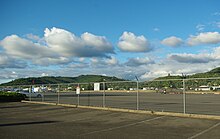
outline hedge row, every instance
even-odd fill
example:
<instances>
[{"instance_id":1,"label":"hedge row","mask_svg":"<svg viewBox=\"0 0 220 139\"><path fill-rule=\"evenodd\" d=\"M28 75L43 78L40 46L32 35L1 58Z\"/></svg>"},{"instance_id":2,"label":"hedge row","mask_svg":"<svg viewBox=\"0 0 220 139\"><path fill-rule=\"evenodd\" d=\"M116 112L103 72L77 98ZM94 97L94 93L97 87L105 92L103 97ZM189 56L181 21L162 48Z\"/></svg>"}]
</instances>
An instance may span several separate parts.
<instances>
[{"instance_id":1,"label":"hedge row","mask_svg":"<svg viewBox=\"0 0 220 139\"><path fill-rule=\"evenodd\" d=\"M0 102L11 102L20 101L25 99L25 95L13 92L4 92L0 91Z\"/></svg>"}]
</instances>

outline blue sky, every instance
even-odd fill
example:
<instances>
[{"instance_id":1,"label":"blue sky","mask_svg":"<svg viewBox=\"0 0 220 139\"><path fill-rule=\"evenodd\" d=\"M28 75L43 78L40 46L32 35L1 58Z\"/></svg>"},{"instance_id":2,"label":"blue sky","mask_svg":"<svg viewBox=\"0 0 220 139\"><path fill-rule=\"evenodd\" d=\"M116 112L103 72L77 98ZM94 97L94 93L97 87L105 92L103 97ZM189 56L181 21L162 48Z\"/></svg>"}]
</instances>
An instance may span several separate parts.
<instances>
[{"instance_id":1,"label":"blue sky","mask_svg":"<svg viewBox=\"0 0 220 139\"><path fill-rule=\"evenodd\" d=\"M182 73L189 74L206 71L219 66L220 62L220 25L220 2L216 0L171 0L167 1L161 0L58 0L2 0L0 6L0 70L0 83L14 79L23 77L38 76L77 76L81 74L98 74L121 77L129 79L133 79L136 74L140 79L146 80L165 75L169 73L177 75Z\"/></svg>"}]
</instances>

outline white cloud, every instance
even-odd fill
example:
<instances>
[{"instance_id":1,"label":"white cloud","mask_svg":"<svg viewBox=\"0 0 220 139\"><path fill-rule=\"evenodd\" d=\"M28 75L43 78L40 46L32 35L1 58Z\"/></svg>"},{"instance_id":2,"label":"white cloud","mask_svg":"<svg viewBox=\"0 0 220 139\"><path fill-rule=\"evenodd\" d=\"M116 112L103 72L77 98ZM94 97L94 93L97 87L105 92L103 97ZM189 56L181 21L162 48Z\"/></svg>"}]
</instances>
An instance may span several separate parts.
<instances>
[{"instance_id":1,"label":"white cloud","mask_svg":"<svg viewBox=\"0 0 220 139\"><path fill-rule=\"evenodd\" d=\"M39 36L32 34L27 34L26 37L31 40L35 41L39 41L41 38Z\"/></svg>"},{"instance_id":2,"label":"white cloud","mask_svg":"<svg viewBox=\"0 0 220 139\"><path fill-rule=\"evenodd\" d=\"M178 62L181 63L192 63L190 64L197 63L207 63L219 61L220 63L220 45L219 47L213 48L212 52L211 53L207 53L191 54L184 53L174 54L170 54L167 56L169 60L173 60Z\"/></svg>"},{"instance_id":3,"label":"white cloud","mask_svg":"<svg viewBox=\"0 0 220 139\"><path fill-rule=\"evenodd\" d=\"M102 58L92 58L91 61L91 66L94 67L104 67L113 66L117 66L119 63L120 62L116 59L118 58L112 57L104 59Z\"/></svg>"},{"instance_id":4,"label":"white cloud","mask_svg":"<svg viewBox=\"0 0 220 139\"><path fill-rule=\"evenodd\" d=\"M48 76L50 75L46 73L42 73L41 75L42 77L47 76Z\"/></svg>"},{"instance_id":5,"label":"white cloud","mask_svg":"<svg viewBox=\"0 0 220 139\"><path fill-rule=\"evenodd\" d=\"M208 63L212 61L215 61L216 60L214 56L210 54L189 54L183 53L185 54L172 54L168 55L168 57L170 60L174 60L181 63Z\"/></svg>"},{"instance_id":6,"label":"white cloud","mask_svg":"<svg viewBox=\"0 0 220 139\"><path fill-rule=\"evenodd\" d=\"M125 64L125 65L133 67L135 67L143 65L153 64L155 62L153 60L147 57L146 58L142 58L136 57L138 58L132 58L128 59L128 60Z\"/></svg>"},{"instance_id":7,"label":"white cloud","mask_svg":"<svg viewBox=\"0 0 220 139\"><path fill-rule=\"evenodd\" d=\"M156 70L158 71L151 71L147 72L139 77L141 78L139 79L144 80L148 80L153 79L157 77L161 77L166 76L170 73L169 72L161 70Z\"/></svg>"},{"instance_id":8,"label":"white cloud","mask_svg":"<svg viewBox=\"0 0 220 139\"><path fill-rule=\"evenodd\" d=\"M46 28L44 32L45 32L44 37L41 39L34 35L30 34L26 35L29 39L22 38L16 35L7 36L2 41L1 39L0 44L4 50L7 55L14 58L23 60L30 61L34 64L45 65L47 66L53 64L65 64L70 63L72 59L77 57L81 58L86 57L102 57L109 58L108 54L114 54L113 46L107 40L104 36L97 36L87 32L78 37L72 33L68 31L62 29L54 28L50 29ZM39 42L35 42L36 40L40 40Z\"/></svg>"},{"instance_id":9,"label":"white cloud","mask_svg":"<svg viewBox=\"0 0 220 139\"><path fill-rule=\"evenodd\" d=\"M23 61L15 59L12 58L6 55L7 54L0 53L0 68L26 68L27 66L27 64Z\"/></svg>"},{"instance_id":10,"label":"white cloud","mask_svg":"<svg viewBox=\"0 0 220 139\"><path fill-rule=\"evenodd\" d=\"M220 22L216 22L216 25L219 29L220 27Z\"/></svg>"},{"instance_id":11,"label":"white cloud","mask_svg":"<svg viewBox=\"0 0 220 139\"><path fill-rule=\"evenodd\" d=\"M170 36L172 37L165 38L165 39L161 41L161 44L168 46L175 47L181 46L183 43L182 39L174 36Z\"/></svg>"},{"instance_id":12,"label":"white cloud","mask_svg":"<svg viewBox=\"0 0 220 139\"><path fill-rule=\"evenodd\" d=\"M70 64L68 67L68 68L81 69L81 70L85 68L87 69L91 68L88 66L91 66L87 63L72 63L74 64Z\"/></svg>"},{"instance_id":13,"label":"white cloud","mask_svg":"<svg viewBox=\"0 0 220 139\"><path fill-rule=\"evenodd\" d=\"M152 65L151 66L146 68L146 73L140 76L140 79L143 80L148 80L153 79L158 77L167 76L168 74L175 75L182 75L182 73L189 75L197 73L205 72L210 70L214 68L215 66L220 64L220 61L215 61L207 63L181 63L174 61L172 61L168 59L169 60L165 60L161 63L156 63Z\"/></svg>"},{"instance_id":14,"label":"white cloud","mask_svg":"<svg viewBox=\"0 0 220 139\"><path fill-rule=\"evenodd\" d=\"M113 57L106 59L106 64L111 65L115 65L119 64L119 60L118 62L117 58Z\"/></svg>"},{"instance_id":15,"label":"white cloud","mask_svg":"<svg viewBox=\"0 0 220 139\"><path fill-rule=\"evenodd\" d=\"M182 73L187 74L192 74L209 71L210 70L220 65L220 46L213 49L212 52L208 53L190 54L185 53L175 54L169 54L167 57L167 59L163 59L162 61L158 62L158 61L153 64L149 65L151 66L143 67L146 69L146 73L143 74L139 77L143 80L147 80L152 79L163 76L167 76L168 74L175 75L181 75Z\"/></svg>"},{"instance_id":16,"label":"white cloud","mask_svg":"<svg viewBox=\"0 0 220 139\"><path fill-rule=\"evenodd\" d=\"M12 35L4 38L0 43L3 47L4 48L6 53L11 56L18 58L29 59L45 57L53 57L54 55L47 47L43 46L42 46L38 43L34 43L29 40L21 38L16 35Z\"/></svg>"},{"instance_id":17,"label":"white cloud","mask_svg":"<svg viewBox=\"0 0 220 139\"><path fill-rule=\"evenodd\" d=\"M217 16L220 16L220 12L216 12L211 15Z\"/></svg>"},{"instance_id":18,"label":"white cloud","mask_svg":"<svg viewBox=\"0 0 220 139\"><path fill-rule=\"evenodd\" d=\"M196 36L191 35L188 39L187 44L188 42L188 45L192 46L206 44L215 44L220 43L220 36L219 32L203 32L205 33L201 33Z\"/></svg>"},{"instance_id":19,"label":"white cloud","mask_svg":"<svg viewBox=\"0 0 220 139\"><path fill-rule=\"evenodd\" d=\"M158 32L161 30L158 28L154 28L153 31Z\"/></svg>"},{"instance_id":20,"label":"white cloud","mask_svg":"<svg viewBox=\"0 0 220 139\"><path fill-rule=\"evenodd\" d=\"M70 58L62 57L54 57L56 58L48 57L44 57L42 58L34 59L31 61L35 64L45 66L56 65L60 65L67 64L71 62L71 59Z\"/></svg>"},{"instance_id":21,"label":"white cloud","mask_svg":"<svg viewBox=\"0 0 220 139\"><path fill-rule=\"evenodd\" d=\"M199 31L203 31L205 29L205 25L201 24L198 24L196 27L197 30Z\"/></svg>"},{"instance_id":22,"label":"white cloud","mask_svg":"<svg viewBox=\"0 0 220 139\"><path fill-rule=\"evenodd\" d=\"M151 50L152 50L152 49L149 42L148 41L143 35L139 36L137 36L134 34L130 32L124 32L120 38L118 44L118 46L121 51L128 52L147 52Z\"/></svg>"},{"instance_id":23,"label":"white cloud","mask_svg":"<svg viewBox=\"0 0 220 139\"><path fill-rule=\"evenodd\" d=\"M61 56L72 57L70 56L77 57L109 57L106 55L111 54L115 53L114 52L113 47L110 42L108 42L106 38L103 36L97 36L87 32L81 35L81 37L78 37L76 36L72 33L62 29L54 28L50 29L46 28L45 31L44 37L47 44L49 48L53 49L55 52L60 53L63 55Z\"/></svg>"}]
</instances>

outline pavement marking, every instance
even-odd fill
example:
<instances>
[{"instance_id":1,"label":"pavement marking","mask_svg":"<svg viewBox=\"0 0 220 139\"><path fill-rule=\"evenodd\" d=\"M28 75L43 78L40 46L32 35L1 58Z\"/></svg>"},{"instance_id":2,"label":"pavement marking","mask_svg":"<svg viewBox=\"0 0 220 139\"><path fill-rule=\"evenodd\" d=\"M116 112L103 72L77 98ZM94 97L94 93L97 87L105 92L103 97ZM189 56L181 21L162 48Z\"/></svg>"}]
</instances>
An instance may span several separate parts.
<instances>
[{"instance_id":1,"label":"pavement marking","mask_svg":"<svg viewBox=\"0 0 220 139\"><path fill-rule=\"evenodd\" d=\"M157 117L150 119L148 119L133 123L120 126L109 128L101 130L98 130L90 132L84 134L76 135L79 136L83 136L96 133L104 132L113 130L122 128L132 126L146 122L147 122L155 120L160 119L164 117L167 117L165 116L159 116L161 117Z\"/></svg>"},{"instance_id":2,"label":"pavement marking","mask_svg":"<svg viewBox=\"0 0 220 139\"><path fill-rule=\"evenodd\" d=\"M87 120L92 119L94 118L91 118L95 116L91 116L89 117L81 118L69 121L65 121L62 123L66 122L64 123L68 122L72 122L76 121ZM109 113L111 114L107 114L107 116L111 115L110 116L118 113Z\"/></svg>"},{"instance_id":3,"label":"pavement marking","mask_svg":"<svg viewBox=\"0 0 220 139\"><path fill-rule=\"evenodd\" d=\"M211 130L220 125L220 122L208 128L207 129L200 132L188 138L189 139L193 139Z\"/></svg>"}]
</instances>

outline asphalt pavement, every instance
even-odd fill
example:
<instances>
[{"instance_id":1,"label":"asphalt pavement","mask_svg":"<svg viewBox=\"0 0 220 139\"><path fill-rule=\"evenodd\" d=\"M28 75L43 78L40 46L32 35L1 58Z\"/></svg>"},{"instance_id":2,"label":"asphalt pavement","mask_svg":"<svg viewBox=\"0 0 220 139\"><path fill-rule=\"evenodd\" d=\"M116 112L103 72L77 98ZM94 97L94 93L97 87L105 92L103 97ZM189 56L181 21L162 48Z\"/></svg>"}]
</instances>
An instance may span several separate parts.
<instances>
[{"instance_id":1,"label":"asphalt pavement","mask_svg":"<svg viewBox=\"0 0 220 139\"><path fill-rule=\"evenodd\" d=\"M81 139L145 139L156 139L160 138L169 139L192 139L196 138L203 139L219 139L220 135L220 120L213 120L197 119L163 116L158 116L152 115L121 112L117 112L97 110L76 108L72 108L57 106L52 106L40 104L32 104L17 102L11 103L0 103L0 138L3 139L24 139L28 138L37 139L41 138L44 139L58 139L62 138Z\"/></svg>"},{"instance_id":2,"label":"asphalt pavement","mask_svg":"<svg viewBox=\"0 0 220 139\"><path fill-rule=\"evenodd\" d=\"M135 109L146 110L150 111L169 112L174 112L183 113L184 111L183 94L171 94L151 93L147 93L139 92L138 97L138 106L137 103L137 93L133 92L104 92L106 93L100 92L88 92L79 94L79 104L86 106L94 106L118 108ZM186 108L185 106L186 113L195 114L216 115L220 115L220 94L186 94ZM45 93L43 98L32 98L32 100L37 101L54 102L64 104L78 104L78 96L73 92L71 93L59 93L59 99L57 93Z\"/></svg>"}]
</instances>

